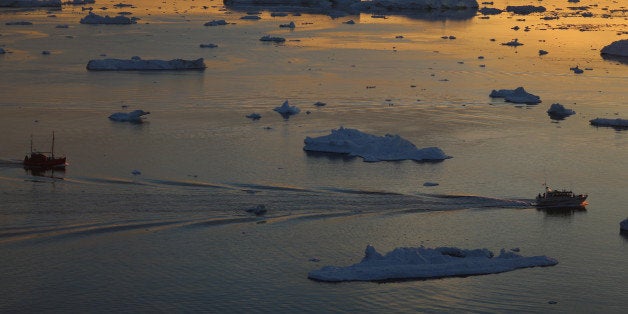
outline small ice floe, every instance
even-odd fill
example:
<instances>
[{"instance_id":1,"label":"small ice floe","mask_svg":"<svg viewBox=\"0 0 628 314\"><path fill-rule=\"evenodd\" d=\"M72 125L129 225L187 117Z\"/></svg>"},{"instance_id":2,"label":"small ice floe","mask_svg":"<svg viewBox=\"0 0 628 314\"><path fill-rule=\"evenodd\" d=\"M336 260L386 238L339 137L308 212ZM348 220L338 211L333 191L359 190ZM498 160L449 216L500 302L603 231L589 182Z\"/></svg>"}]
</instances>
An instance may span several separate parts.
<instances>
[{"instance_id":1,"label":"small ice floe","mask_svg":"<svg viewBox=\"0 0 628 314\"><path fill-rule=\"evenodd\" d=\"M378 136L364 133L356 129L352 129L341 127L339 129L331 130L331 134L314 138L306 137L304 141L304 151L340 154L362 157L365 162L393 161L405 160L426 161L439 161L447 159L452 157L447 155L439 147L418 148L411 142L397 135L392 135Z\"/></svg>"},{"instance_id":2,"label":"small ice floe","mask_svg":"<svg viewBox=\"0 0 628 314\"><path fill-rule=\"evenodd\" d=\"M576 74L580 74L584 73L584 70L580 69L577 65L576 67L571 67L570 70L574 72Z\"/></svg>"},{"instance_id":3,"label":"small ice floe","mask_svg":"<svg viewBox=\"0 0 628 314\"><path fill-rule=\"evenodd\" d=\"M0 49L0 54L5 54L6 53L5 49L1 48Z\"/></svg>"},{"instance_id":4,"label":"small ice floe","mask_svg":"<svg viewBox=\"0 0 628 314\"><path fill-rule=\"evenodd\" d=\"M98 15L92 12L89 12L88 15L81 19L80 22L82 24L115 24L120 25L135 24L137 23L135 18L129 18L125 16L121 15L115 16L116 17L111 17L107 15L103 16Z\"/></svg>"},{"instance_id":5,"label":"small ice floe","mask_svg":"<svg viewBox=\"0 0 628 314\"><path fill-rule=\"evenodd\" d=\"M207 43L209 44L200 44L199 47L202 48L217 48L218 46L218 45L211 43Z\"/></svg>"},{"instance_id":6,"label":"small ice floe","mask_svg":"<svg viewBox=\"0 0 628 314\"><path fill-rule=\"evenodd\" d=\"M12 7L16 8L18 7L22 8L35 7L62 7L62 0L0 0L0 7Z\"/></svg>"},{"instance_id":7,"label":"small ice floe","mask_svg":"<svg viewBox=\"0 0 628 314\"><path fill-rule=\"evenodd\" d=\"M543 50L539 50L538 53L540 56L543 55L545 55L549 53L548 51Z\"/></svg>"},{"instance_id":8,"label":"small ice floe","mask_svg":"<svg viewBox=\"0 0 628 314\"><path fill-rule=\"evenodd\" d=\"M509 42L503 43L500 44L503 45L508 46L515 47L523 45L523 44L518 41L518 39L514 39Z\"/></svg>"},{"instance_id":9,"label":"small ice floe","mask_svg":"<svg viewBox=\"0 0 628 314\"><path fill-rule=\"evenodd\" d=\"M515 14L523 15L527 15L533 13L541 13L546 11L546 8L542 6L524 5L520 6L507 6L506 9L507 12L511 12Z\"/></svg>"},{"instance_id":10,"label":"small ice floe","mask_svg":"<svg viewBox=\"0 0 628 314\"><path fill-rule=\"evenodd\" d=\"M619 118L615 119L603 118L596 118L589 121L591 125L598 126L603 126L616 128L620 129L624 129L628 128L628 119L623 119Z\"/></svg>"},{"instance_id":11,"label":"small ice floe","mask_svg":"<svg viewBox=\"0 0 628 314\"><path fill-rule=\"evenodd\" d=\"M602 48L600 52L603 58L614 59L618 59L623 62L628 63L628 39L622 39L624 40L619 40L612 43Z\"/></svg>"},{"instance_id":12,"label":"small ice floe","mask_svg":"<svg viewBox=\"0 0 628 314\"><path fill-rule=\"evenodd\" d=\"M620 222L620 230L623 232L628 232L628 218Z\"/></svg>"},{"instance_id":13,"label":"small ice floe","mask_svg":"<svg viewBox=\"0 0 628 314\"><path fill-rule=\"evenodd\" d=\"M268 212L265 206L266 205L260 204L256 206L251 208L246 209L246 212L254 214L257 216L261 216Z\"/></svg>"},{"instance_id":14,"label":"small ice floe","mask_svg":"<svg viewBox=\"0 0 628 314\"><path fill-rule=\"evenodd\" d=\"M239 19L246 20L260 20L261 18L260 16L256 15L247 15L243 16Z\"/></svg>"},{"instance_id":15,"label":"small ice floe","mask_svg":"<svg viewBox=\"0 0 628 314\"><path fill-rule=\"evenodd\" d=\"M90 60L86 66L87 70L96 71L121 71L144 70L204 70L206 67L203 58L192 60L175 59L171 60L144 60L137 56L135 56L130 59L98 59Z\"/></svg>"},{"instance_id":16,"label":"small ice floe","mask_svg":"<svg viewBox=\"0 0 628 314\"><path fill-rule=\"evenodd\" d=\"M137 170L133 170L132 173L135 177L136 176L141 175L141 171L140 171L136 169Z\"/></svg>"},{"instance_id":17,"label":"small ice floe","mask_svg":"<svg viewBox=\"0 0 628 314\"><path fill-rule=\"evenodd\" d=\"M355 23L355 21L353 20L349 20L342 23L345 24L354 25Z\"/></svg>"},{"instance_id":18,"label":"small ice floe","mask_svg":"<svg viewBox=\"0 0 628 314\"><path fill-rule=\"evenodd\" d=\"M352 281L373 281L419 279L430 279L447 277L492 274L511 271L522 268L553 266L558 264L558 260L545 256L538 256L524 257L515 252L502 249L497 257L489 249L462 249L454 247L447 247L427 248L422 246L418 247L401 247L383 255L377 252L373 246L368 245L365 250L365 255L360 262L349 266L326 266L308 273L308 279L331 282Z\"/></svg>"},{"instance_id":19,"label":"small ice floe","mask_svg":"<svg viewBox=\"0 0 628 314\"><path fill-rule=\"evenodd\" d=\"M250 114L245 116L245 117L255 121L256 120L257 120L261 119L261 115L258 113L252 113Z\"/></svg>"},{"instance_id":20,"label":"small ice floe","mask_svg":"<svg viewBox=\"0 0 628 314\"><path fill-rule=\"evenodd\" d=\"M228 23L224 20L214 20L207 22L203 25L206 26L216 26L227 25Z\"/></svg>"},{"instance_id":21,"label":"small ice floe","mask_svg":"<svg viewBox=\"0 0 628 314\"><path fill-rule=\"evenodd\" d=\"M51 52L47 50L43 50L42 53L42 55L50 55L51 53Z\"/></svg>"},{"instance_id":22,"label":"small ice floe","mask_svg":"<svg viewBox=\"0 0 628 314\"><path fill-rule=\"evenodd\" d=\"M440 183L432 182L426 182L422 184L424 185L422 186L428 187L432 187L440 185L438 184Z\"/></svg>"},{"instance_id":23,"label":"small ice floe","mask_svg":"<svg viewBox=\"0 0 628 314\"><path fill-rule=\"evenodd\" d=\"M122 122L139 123L143 123L144 118L142 117L145 115L150 114L150 112L146 112L142 110L135 110L129 113L119 112L110 115L108 118L113 121Z\"/></svg>"},{"instance_id":24,"label":"small ice floe","mask_svg":"<svg viewBox=\"0 0 628 314\"><path fill-rule=\"evenodd\" d=\"M264 35L266 36L262 36L259 40L265 42L269 42L282 43L286 41L285 38L281 37L276 37L269 35Z\"/></svg>"},{"instance_id":25,"label":"small ice floe","mask_svg":"<svg viewBox=\"0 0 628 314\"><path fill-rule=\"evenodd\" d=\"M552 119L556 120L560 120L564 119L569 116L575 114L575 110L565 108L564 106L558 103L553 103L547 111L547 113L550 117Z\"/></svg>"},{"instance_id":26,"label":"small ice floe","mask_svg":"<svg viewBox=\"0 0 628 314\"><path fill-rule=\"evenodd\" d=\"M510 91L509 89L494 90L488 95L492 98L504 98L504 100L508 102L532 104L541 102L540 97L529 93L525 91L525 90L522 86Z\"/></svg>"},{"instance_id":27,"label":"small ice floe","mask_svg":"<svg viewBox=\"0 0 628 314\"><path fill-rule=\"evenodd\" d=\"M505 11L495 8L492 8L484 7L480 9L477 11L483 15L496 15L500 14Z\"/></svg>"},{"instance_id":28,"label":"small ice floe","mask_svg":"<svg viewBox=\"0 0 628 314\"><path fill-rule=\"evenodd\" d=\"M33 23L29 21L14 21L10 22L6 22L5 25L33 25Z\"/></svg>"},{"instance_id":29,"label":"small ice floe","mask_svg":"<svg viewBox=\"0 0 628 314\"><path fill-rule=\"evenodd\" d=\"M290 23L284 24L280 24L279 27L282 28L287 28L294 29L296 25L295 24L292 20Z\"/></svg>"},{"instance_id":30,"label":"small ice floe","mask_svg":"<svg viewBox=\"0 0 628 314\"><path fill-rule=\"evenodd\" d=\"M282 115L285 119L288 119L291 115L295 115L299 113L300 111L299 107L294 106L290 106L288 100L286 100L282 105L273 109L275 111Z\"/></svg>"},{"instance_id":31,"label":"small ice floe","mask_svg":"<svg viewBox=\"0 0 628 314\"><path fill-rule=\"evenodd\" d=\"M326 105L326 103L318 101L319 102L314 103L314 106L319 107L327 106Z\"/></svg>"}]
</instances>

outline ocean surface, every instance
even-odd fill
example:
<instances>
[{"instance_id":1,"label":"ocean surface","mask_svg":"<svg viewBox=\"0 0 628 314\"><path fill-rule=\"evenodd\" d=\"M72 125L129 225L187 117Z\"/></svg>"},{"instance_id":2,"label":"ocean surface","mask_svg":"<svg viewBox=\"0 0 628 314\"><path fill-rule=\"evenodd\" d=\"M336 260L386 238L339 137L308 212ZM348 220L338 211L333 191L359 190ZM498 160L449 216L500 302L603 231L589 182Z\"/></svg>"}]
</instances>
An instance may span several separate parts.
<instances>
[{"instance_id":1,"label":"ocean surface","mask_svg":"<svg viewBox=\"0 0 628 314\"><path fill-rule=\"evenodd\" d=\"M0 8L0 66L0 312L343 312L347 313L456 312L586 312L623 313L628 306L628 237L619 233L619 222L628 217L628 131L589 125L592 118L628 118L628 64L601 58L600 49L616 40L628 38L628 19L621 1L533 1L495 0L492 8L529 4L546 6L549 12L526 15L495 15L431 13L414 14L366 13L338 17L290 10L286 16L271 16L271 7L244 8L225 7L221 1L125 1L134 7L113 7L118 1L95 1L94 13L114 15L123 10L140 19L133 25L82 25L78 21L88 13L79 6L64 5L62 10ZM383 252L406 246L518 249L523 256L545 255L559 260L559 265L483 276L378 283L366 282L325 283L307 280L307 272L327 265L346 266L360 261L368 244ZM397 134L420 147L437 146L453 158L438 162L363 162L361 158L305 153L303 139L325 135L342 126L377 135ZM90 59L134 57L146 59L205 58L206 71L164 72L90 72L84 68ZM544 185L590 195L585 210L542 211L530 205ZM20 165L33 137L33 148L48 151L54 130L56 153L68 156L67 170L32 173ZM543 99L539 105L517 105L488 97L492 89L513 89L520 86ZM143 124L116 123L106 118L111 114L137 109L151 112ZM551 120L546 111L555 102L577 112L564 120ZM272 110L287 100L302 111L287 120ZM263 43L258 39L265 34L287 38L284 44ZM263 217L245 211L263 203L268 211ZM204 22L225 19L229 25L208 27ZM525 45L517 47L500 45L515 38ZM261 20L239 19L256 10ZM263 117L256 122L244 117L255 112ZM292 30L278 26L292 21L297 26ZM30 21L34 25L5 25L17 21ZM218 48L198 47L213 42ZM569 70L578 65L582 75Z\"/></svg>"}]
</instances>

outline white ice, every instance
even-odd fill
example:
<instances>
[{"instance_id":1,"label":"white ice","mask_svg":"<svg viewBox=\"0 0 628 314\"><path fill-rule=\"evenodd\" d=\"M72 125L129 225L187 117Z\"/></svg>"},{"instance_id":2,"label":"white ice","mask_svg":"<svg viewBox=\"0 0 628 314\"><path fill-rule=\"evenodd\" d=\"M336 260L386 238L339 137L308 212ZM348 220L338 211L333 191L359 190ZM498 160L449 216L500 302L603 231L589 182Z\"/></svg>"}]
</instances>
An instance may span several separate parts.
<instances>
[{"instance_id":1,"label":"white ice","mask_svg":"<svg viewBox=\"0 0 628 314\"><path fill-rule=\"evenodd\" d=\"M493 98L504 98L506 102L520 103L524 103L528 104L539 103L541 102L540 97L529 93L525 91L524 87L519 87L513 90L504 89L498 90L493 90L489 96Z\"/></svg>"},{"instance_id":2,"label":"white ice","mask_svg":"<svg viewBox=\"0 0 628 314\"><path fill-rule=\"evenodd\" d=\"M397 248L385 255L378 253L373 246L367 245L365 255L361 262L346 267L326 266L320 269L312 271L308 274L308 278L316 280L333 282L348 281L374 281L412 279L426 279L459 276L464 276L490 274L505 272L521 268L551 266L556 265L559 261L546 256L540 256L524 257L512 251L501 250L500 254L496 256L490 251L486 249L479 249L469 250L450 247L427 248L422 246L418 247L405 247Z\"/></svg>"},{"instance_id":3,"label":"white ice","mask_svg":"<svg viewBox=\"0 0 628 314\"><path fill-rule=\"evenodd\" d=\"M109 119L113 121L122 122L141 123L143 122L143 118L142 116L149 114L150 114L150 112L146 112L142 110L134 110L134 111L127 113L119 112L109 115Z\"/></svg>"},{"instance_id":4,"label":"white ice","mask_svg":"<svg viewBox=\"0 0 628 314\"><path fill-rule=\"evenodd\" d=\"M438 147L431 147L419 149L411 142L397 135L392 135L378 136L365 133L355 129L340 127L339 129L331 131L331 134L314 138L306 137L304 141L305 145L303 150L310 151L332 153L345 154L362 157L364 161L371 162L404 160L427 161L438 161L450 158L452 157L447 155Z\"/></svg>"},{"instance_id":5,"label":"white ice","mask_svg":"<svg viewBox=\"0 0 628 314\"><path fill-rule=\"evenodd\" d=\"M98 71L118 71L141 70L204 70L206 67L202 58L194 60L172 59L174 60L144 60L137 56L135 56L128 60L124 59L97 59L89 61L86 68L89 70Z\"/></svg>"}]
</instances>

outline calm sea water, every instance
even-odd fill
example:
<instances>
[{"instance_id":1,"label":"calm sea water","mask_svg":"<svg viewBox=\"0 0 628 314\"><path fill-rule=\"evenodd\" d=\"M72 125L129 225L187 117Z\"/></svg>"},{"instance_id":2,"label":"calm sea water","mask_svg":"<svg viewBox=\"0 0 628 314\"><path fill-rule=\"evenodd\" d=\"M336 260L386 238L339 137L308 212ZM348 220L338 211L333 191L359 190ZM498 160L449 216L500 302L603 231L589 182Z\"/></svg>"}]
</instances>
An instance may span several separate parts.
<instances>
[{"instance_id":1,"label":"calm sea water","mask_svg":"<svg viewBox=\"0 0 628 314\"><path fill-rule=\"evenodd\" d=\"M274 17L263 8L260 21L239 20L246 12L224 7L220 2L178 1L167 2L131 1L136 7L117 9L112 1L93 4L99 14L127 11L142 19L135 25L82 25L77 22L87 13L79 7L64 6L62 11L0 9L0 46L9 52L0 56L0 256L0 312L112 312L196 311L213 312L511 312L621 312L627 307L628 239L619 233L619 222L628 216L626 204L628 131L590 127L589 119L627 117L628 65L600 58L600 48L626 36L626 20L617 3L603 2L589 10L596 16L584 19L563 0L540 3L561 15L557 20L541 20L542 15L453 18L394 15L382 19L366 14L336 18L313 14ZM360 261L367 243L384 252L403 246L455 246L465 248L520 248L523 255L546 255L558 259L559 265L485 276L419 281L328 284L307 280L307 272L325 265L349 265ZM366 163L358 159L307 154L302 150L304 137L325 135L341 125L374 134L398 134L421 147L438 146L454 158L437 163L397 162ZM85 64L95 58L129 58L137 54L145 59L204 58L208 68L202 72L86 72ZM528 205L544 184L590 194L585 211L542 212ZM52 130L56 136L55 151L68 156L67 170L37 174L25 171L18 162L28 150L31 133L37 150L48 149ZM543 99L540 105L520 106L487 97L491 90L520 86ZM111 113L138 109L152 112L141 126L108 121ZM577 112L563 121L551 121L545 110L556 101ZM287 99L302 112L286 120L272 110ZM287 43L278 46L257 41L264 34L286 37ZM264 203L269 213L257 218L245 210ZM205 28L203 22L222 18L233 24ZM494 7L529 4L525 1L495 1ZM5 26L5 22L29 20L34 26ZM525 44L517 48L501 46L514 38ZM243 116L257 111L263 117L253 122ZM277 27L292 20L296 25L294 31ZM575 66L588 70L578 76L568 69ZM216 43L219 48L199 49L201 43ZM424 182L438 182L438 187L424 187ZM550 52L540 58L538 49Z\"/></svg>"}]
</instances>

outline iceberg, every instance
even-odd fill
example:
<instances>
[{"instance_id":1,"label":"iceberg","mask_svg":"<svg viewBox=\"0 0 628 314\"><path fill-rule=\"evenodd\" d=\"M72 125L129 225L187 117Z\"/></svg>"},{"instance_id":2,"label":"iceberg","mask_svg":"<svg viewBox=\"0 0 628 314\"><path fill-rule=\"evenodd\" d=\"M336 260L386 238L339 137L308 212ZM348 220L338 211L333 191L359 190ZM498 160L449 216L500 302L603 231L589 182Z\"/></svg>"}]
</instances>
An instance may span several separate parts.
<instances>
[{"instance_id":1,"label":"iceberg","mask_svg":"<svg viewBox=\"0 0 628 314\"><path fill-rule=\"evenodd\" d=\"M541 102L540 97L529 93L525 91L524 87L519 87L513 90L504 89L498 90L493 90L489 96L493 98L504 98L506 102L521 103L532 104Z\"/></svg>"},{"instance_id":2,"label":"iceberg","mask_svg":"<svg viewBox=\"0 0 628 314\"><path fill-rule=\"evenodd\" d=\"M269 35L264 35L266 36L262 36L259 40L261 41L268 42L282 43L286 41L285 38L281 37L276 37Z\"/></svg>"},{"instance_id":3,"label":"iceberg","mask_svg":"<svg viewBox=\"0 0 628 314\"><path fill-rule=\"evenodd\" d=\"M612 43L602 48L600 52L603 58L608 59L616 59L624 63L628 63L628 39L622 39L624 40L619 40Z\"/></svg>"},{"instance_id":4,"label":"iceberg","mask_svg":"<svg viewBox=\"0 0 628 314\"><path fill-rule=\"evenodd\" d=\"M367 245L365 255L361 262L346 267L326 266L308 273L308 278L313 280L330 282L353 281L374 281L420 279L430 279L448 277L493 274L511 271L521 268L553 266L558 264L558 260L545 256L524 257L513 251L500 250L500 255L496 256L488 249L475 249L471 250L452 247L427 248L422 246L418 247L405 247L397 248L384 255L377 252L373 246Z\"/></svg>"},{"instance_id":5,"label":"iceberg","mask_svg":"<svg viewBox=\"0 0 628 314\"><path fill-rule=\"evenodd\" d=\"M406 160L425 161L440 161L452 157L447 155L439 147L431 147L419 149L411 142L397 135L392 135L378 136L365 133L355 129L340 127L339 129L331 131L331 134L314 138L306 137L304 141L304 150L314 152L319 152L341 154L346 154L350 156L357 156L362 157L364 161L369 162Z\"/></svg>"},{"instance_id":6,"label":"iceberg","mask_svg":"<svg viewBox=\"0 0 628 314\"><path fill-rule=\"evenodd\" d=\"M603 118L596 118L589 121L591 125L598 126L603 126L612 127L620 129L623 129L628 128L628 119L623 119L619 118L615 119Z\"/></svg>"},{"instance_id":7,"label":"iceberg","mask_svg":"<svg viewBox=\"0 0 628 314\"><path fill-rule=\"evenodd\" d=\"M520 6L507 6L506 9L507 12L511 12L515 14L523 15L527 15L536 12L541 13L546 11L546 8L542 6L524 5Z\"/></svg>"},{"instance_id":8,"label":"iceberg","mask_svg":"<svg viewBox=\"0 0 628 314\"><path fill-rule=\"evenodd\" d=\"M575 111L566 108L562 105L558 103L553 103L547 111L548 114L552 119L561 120L571 115L575 114Z\"/></svg>"},{"instance_id":9,"label":"iceberg","mask_svg":"<svg viewBox=\"0 0 628 314\"><path fill-rule=\"evenodd\" d=\"M287 100L281 105L283 106L275 107L273 110L277 112L287 119L292 115L297 115L300 111L299 107L294 106L290 106L288 100Z\"/></svg>"},{"instance_id":10,"label":"iceberg","mask_svg":"<svg viewBox=\"0 0 628 314\"><path fill-rule=\"evenodd\" d=\"M194 60L172 59L174 60L144 60L137 56L135 56L128 60L124 59L97 59L89 61L86 67L88 70L95 71L119 71L142 70L204 70L206 67L202 58Z\"/></svg>"},{"instance_id":11,"label":"iceberg","mask_svg":"<svg viewBox=\"0 0 628 314\"><path fill-rule=\"evenodd\" d=\"M61 7L62 3L62 0L0 0L0 7L19 7L23 8L28 7Z\"/></svg>"},{"instance_id":12,"label":"iceberg","mask_svg":"<svg viewBox=\"0 0 628 314\"><path fill-rule=\"evenodd\" d=\"M81 19L80 22L82 24L116 24L121 25L132 24L136 24L136 20L131 18L120 15L113 17L107 15L103 17L92 12L89 12L88 15Z\"/></svg>"},{"instance_id":13,"label":"iceberg","mask_svg":"<svg viewBox=\"0 0 628 314\"><path fill-rule=\"evenodd\" d=\"M142 110L135 110L133 111L128 113L118 112L110 115L108 118L113 121L122 122L139 123L143 123L143 116L149 114L150 114L150 112L146 112Z\"/></svg>"}]
</instances>

